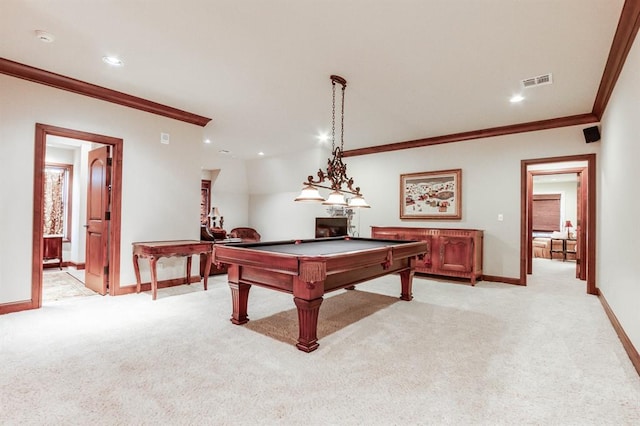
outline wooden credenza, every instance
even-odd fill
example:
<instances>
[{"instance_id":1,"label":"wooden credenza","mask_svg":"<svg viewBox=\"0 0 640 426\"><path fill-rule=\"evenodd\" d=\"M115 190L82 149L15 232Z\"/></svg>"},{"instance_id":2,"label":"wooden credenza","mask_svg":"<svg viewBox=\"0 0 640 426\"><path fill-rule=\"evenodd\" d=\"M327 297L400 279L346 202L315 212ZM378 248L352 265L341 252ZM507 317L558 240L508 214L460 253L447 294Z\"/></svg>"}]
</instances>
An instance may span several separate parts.
<instances>
[{"instance_id":1,"label":"wooden credenza","mask_svg":"<svg viewBox=\"0 0 640 426\"><path fill-rule=\"evenodd\" d=\"M47 264L47 261L53 260L57 260L57 265L61 270L62 262L62 236L54 235L44 235L43 238L43 264ZM49 265L56 265L56 263L52 263L54 264Z\"/></svg>"},{"instance_id":2,"label":"wooden credenza","mask_svg":"<svg viewBox=\"0 0 640 426\"><path fill-rule=\"evenodd\" d=\"M474 229L453 229L431 228L399 227L383 227L371 226L371 238L401 240L413 240L424 241L428 243L429 250L422 261L417 262L415 272L420 273L469 279L472 286L478 280L482 280L483 248L483 231Z\"/></svg>"}]
</instances>

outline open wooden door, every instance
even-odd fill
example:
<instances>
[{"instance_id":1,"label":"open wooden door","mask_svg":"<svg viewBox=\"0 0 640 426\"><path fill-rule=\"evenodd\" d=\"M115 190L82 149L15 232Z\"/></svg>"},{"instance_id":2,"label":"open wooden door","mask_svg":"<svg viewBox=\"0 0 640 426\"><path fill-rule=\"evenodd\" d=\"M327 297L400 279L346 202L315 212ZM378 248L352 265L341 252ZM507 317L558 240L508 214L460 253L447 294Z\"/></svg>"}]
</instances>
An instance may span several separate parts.
<instances>
[{"instance_id":1,"label":"open wooden door","mask_svg":"<svg viewBox=\"0 0 640 426\"><path fill-rule=\"evenodd\" d=\"M587 245L584 243L586 235L584 231L583 223L585 223L585 216L588 211L587 207L588 203L587 180L587 176L586 169L584 169L578 173L577 188L577 222L575 231L577 243L576 248L576 278L583 280L587 280L586 266L585 261L587 257L585 249Z\"/></svg>"},{"instance_id":2,"label":"open wooden door","mask_svg":"<svg viewBox=\"0 0 640 426\"><path fill-rule=\"evenodd\" d=\"M533 238L532 234L533 222L533 175L530 171L526 171L526 187L524 193L525 193L524 220L526 224L526 228L528 231L526 234L526 245L527 249L526 264L526 274L533 274L533 268L532 260L533 254Z\"/></svg>"},{"instance_id":3,"label":"open wooden door","mask_svg":"<svg viewBox=\"0 0 640 426\"><path fill-rule=\"evenodd\" d=\"M111 178L111 171L110 146L105 146L89 152L88 171L87 206L86 241L85 272L85 286L102 295L107 294L109 279L108 247L109 239L110 202Z\"/></svg>"}]
</instances>

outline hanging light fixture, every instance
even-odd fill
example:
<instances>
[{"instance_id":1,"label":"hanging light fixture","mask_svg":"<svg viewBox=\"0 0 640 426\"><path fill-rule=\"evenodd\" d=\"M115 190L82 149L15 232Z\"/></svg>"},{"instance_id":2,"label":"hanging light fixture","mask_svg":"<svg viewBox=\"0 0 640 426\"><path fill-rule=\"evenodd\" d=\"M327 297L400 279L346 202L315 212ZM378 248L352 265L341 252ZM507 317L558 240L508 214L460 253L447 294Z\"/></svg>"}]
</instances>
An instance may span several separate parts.
<instances>
[{"instance_id":1,"label":"hanging light fixture","mask_svg":"<svg viewBox=\"0 0 640 426\"><path fill-rule=\"evenodd\" d=\"M332 158L328 159L326 171L319 169L317 173L317 181L312 175L308 176L308 181L303 183L304 187L302 191L295 201L316 202L321 202L325 205L330 205L368 208L370 207L360 192L360 187L353 187L354 183L353 178L347 176L346 171L346 165L343 161L344 139L344 106L345 92L347 81L342 77L335 75L331 75L332 87L333 92L332 99ZM336 147L335 136L336 85L338 84L342 85L341 112L340 145ZM319 188L328 189L332 191L326 200L319 192ZM329 183L323 185L324 181L329 181Z\"/></svg>"}]
</instances>

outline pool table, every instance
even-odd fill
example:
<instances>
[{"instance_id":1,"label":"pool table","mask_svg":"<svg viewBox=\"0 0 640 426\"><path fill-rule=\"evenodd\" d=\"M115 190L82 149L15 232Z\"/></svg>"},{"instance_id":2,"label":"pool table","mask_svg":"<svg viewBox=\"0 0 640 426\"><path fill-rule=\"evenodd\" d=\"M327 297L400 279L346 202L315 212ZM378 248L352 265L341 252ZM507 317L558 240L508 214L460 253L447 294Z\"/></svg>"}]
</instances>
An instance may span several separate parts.
<instances>
[{"instance_id":1,"label":"pool table","mask_svg":"<svg viewBox=\"0 0 640 426\"><path fill-rule=\"evenodd\" d=\"M214 245L212 258L214 263L228 265L228 280L231 291L233 310L231 321L235 324L243 324L249 321L247 314L248 297L251 286L255 285L292 294L298 313L299 337L296 345L301 351L310 352L318 349L317 328L318 314L325 293L345 288L352 289L355 284L392 273L399 273L401 282L401 299L407 301L412 300L412 280L417 259L428 251L427 242L387 240L346 237L341 237L269 242Z\"/></svg>"}]
</instances>

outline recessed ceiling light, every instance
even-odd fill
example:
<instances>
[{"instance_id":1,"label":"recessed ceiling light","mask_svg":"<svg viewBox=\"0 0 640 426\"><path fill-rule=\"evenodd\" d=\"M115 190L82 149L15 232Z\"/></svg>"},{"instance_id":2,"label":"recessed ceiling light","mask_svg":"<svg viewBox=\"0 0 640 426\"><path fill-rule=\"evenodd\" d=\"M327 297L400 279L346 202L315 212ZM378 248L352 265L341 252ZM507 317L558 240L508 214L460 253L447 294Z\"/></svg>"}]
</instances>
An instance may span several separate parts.
<instances>
[{"instance_id":1,"label":"recessed ceiling light","mask_svg":"<svg viewBox=\"0 0 640 426\"><path fill-rule=\"evenodd\" d=\"M205 139L204 142L206 144L210 144L211 142L211 140L209 139Z\"/></svg>"},{"instance_id":2,"label":"recessed ceiling light","mask_svg":"<svg viewBox=\"0 0 640 426\"><path fill-rule=\"evenodd\" d=\"M264 152L258 152L259 157L260 156L264 156L265 155Z\"/></svg>"},{"instance_id":3,"label":"recessed ceiling light","mask_svg":"<svg viewBox=\"0 0 640 426\"><path fill-rule=\"evenodd\" d=\"M35 35L37 39L41 41L46 43L50 43L54 41L56 39L55 38L52 34L42 30L35 30Z\"/></svg>"},{"instance_id":4,"label":"recessed ceiling light","mask_svg":"<svg viewBox=\"0 0 640 426\"><path fill-rule=\"evenodd\" d=\"M325 143L329 141L329 134L327 133L321 133L318 135L318 139L321 143Z\"/></svg>"},{"instance_id":5,"label":"recessed ceiling light","mask_svg":"<svg viewBox=\"0 0 640 426\"><path fill-rule=\"evenodd\" d=\"M105 56L102 58L103 62L104 62L112 66L123 66L123 61L116 57L112 56Z\"/></svg>"},{"instance_id":6,"label":"recessed ceiling light","mask_svg":"<svg viewBox=\"0 0 640 426\"><path fill-rule=\"evenodd\" d=\"M523 101L524 99L524 97L522 95L518 94L517 95L513 95L510 99L510 102L513 103L518 103Z\"/></svg>"}]
</instances>

